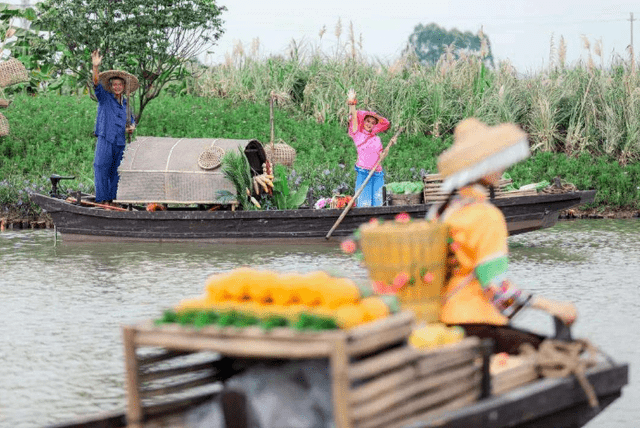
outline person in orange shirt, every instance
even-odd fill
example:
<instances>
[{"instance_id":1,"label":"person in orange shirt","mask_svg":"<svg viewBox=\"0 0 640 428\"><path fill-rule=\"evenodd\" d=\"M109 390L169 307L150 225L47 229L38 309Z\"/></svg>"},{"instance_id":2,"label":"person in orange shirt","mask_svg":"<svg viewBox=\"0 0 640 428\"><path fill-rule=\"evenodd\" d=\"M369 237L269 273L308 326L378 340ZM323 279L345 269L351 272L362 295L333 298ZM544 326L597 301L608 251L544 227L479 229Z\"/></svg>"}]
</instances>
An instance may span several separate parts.
<instances>
[{"instance_id":1,"label":"person in orange shirt","mask_svg":"<svg viewBox=\"0 0 640 428\"><path fill-rule=\"evenodd\" d=\"M486 195L499 181L505 169L530 155L526 134L515 125L507 124L489 127L475 119L466 119L458 124L454 132L454 144L438 158L438 169L443 178L442 189L450 195L445 202L431 210L429 218L445 222L449 228L452 273L443 290L440 321L446 324L462 326L468 335L494 339L496 352L518 353L519 345L530 342L536 349L544 337L509 326L509 320L520 310L525 307L541 309L558 318L568 326L575 321L577 314L573 304L553 301L521 290L510 281L508 273L508 233L505 219L500 210L490 203Z\"/></svg>"}]
</instances>

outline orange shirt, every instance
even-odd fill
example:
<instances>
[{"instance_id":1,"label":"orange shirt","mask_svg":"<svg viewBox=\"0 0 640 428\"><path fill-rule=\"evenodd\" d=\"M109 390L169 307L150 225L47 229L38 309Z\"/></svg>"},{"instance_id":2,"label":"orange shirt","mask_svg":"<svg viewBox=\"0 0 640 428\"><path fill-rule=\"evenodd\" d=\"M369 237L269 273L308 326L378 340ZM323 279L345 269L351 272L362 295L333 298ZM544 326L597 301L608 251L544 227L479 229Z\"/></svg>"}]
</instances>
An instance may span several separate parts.
<instances>
[{"instance_id":1,"label":"orange shirt","mask_svg":"<svg viewBox=\"0 0 640 428\"><path fill-rule=\"evenodd\" d=\"M481 186L469 186L461 188L440 219L449 226L451 241L450 247L456 259L451 278L442 293L443 306L440 317L441 322L448 324L461 324L474 323L498 325L506 325L509 319L497 309L487 292L483 288L476 274L476 268L487 261L503 259L508 255L508 233L505 219L501 211L488 201Z\"/></svg>"}]
</instances>

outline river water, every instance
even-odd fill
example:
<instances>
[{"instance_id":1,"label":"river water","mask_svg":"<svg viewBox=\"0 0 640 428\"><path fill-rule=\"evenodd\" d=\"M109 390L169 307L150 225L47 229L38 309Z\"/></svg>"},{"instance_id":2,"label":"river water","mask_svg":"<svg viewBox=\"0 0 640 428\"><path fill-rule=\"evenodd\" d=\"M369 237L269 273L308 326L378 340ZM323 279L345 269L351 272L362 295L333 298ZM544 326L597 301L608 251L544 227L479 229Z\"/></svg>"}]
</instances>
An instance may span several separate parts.
<instances>
[{"instance_id":1,"label":"river water","mask_svg":"<svg viewBox=\"0 0 640 428\"><path fill-rule=\"evenodd\" d=\"M119 326L159 317L164 309L172 306L185 297L195 297L203 292L205 279L211 274L247 265L282 271L304 271L322 269L359 278L366 278L366 272L355 260L342 254L335 246L218 245L185 243L56 243L52 229L29 231L5 231L0 234L0 427L39 427L101 412L124 409L124 364ZM588 424L587 428L636 427L640 418L640 388L633 378L634 370L640 363L640 298L638 291L640 272L640 222L633 220L584 220L560 223L551 229L510 237L512 277L521 287L557 299L570 299L576 303L580 315L573 331L574 337L586 337L618 361L631 364L631 381L618 400ZM519 315L516 325L550 334L553 326L548 316L531 311Z\"/></svg>"}]
</instances>

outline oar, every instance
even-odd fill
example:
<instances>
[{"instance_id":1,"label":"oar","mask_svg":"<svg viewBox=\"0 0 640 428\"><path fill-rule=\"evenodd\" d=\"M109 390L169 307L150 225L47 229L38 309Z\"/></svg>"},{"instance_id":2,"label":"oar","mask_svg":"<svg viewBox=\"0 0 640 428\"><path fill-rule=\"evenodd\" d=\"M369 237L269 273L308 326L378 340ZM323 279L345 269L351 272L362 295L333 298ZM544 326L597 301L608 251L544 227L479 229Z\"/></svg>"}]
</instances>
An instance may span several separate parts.
<instances>
[{"instance_id":1,"label":"oar","mask_svg":"<svg viewBox=\"0 0 640 428\"><path fill-rule=\"evenodd\" d=\"M371 169L369 174L361 185L357 190L354 195L345 208L342 213L333 226L327 234L325 238L328 240L333 232L341 222L346 215L349 211L357 199L364 189L364 188L375 172L377 167L384 159L387 156L390 149L397 141L398 135L404 131L404 127L400 127L381 154L378 160Z\"/></svg>"},{"instance_id":2,"label":"oar","mask_svg":"<svg viewBox=\"0 0 640 428\"><path fill-rule=\"evenodd\" d=\"M132 125L131 124L131 113L130 98L130 94L128 90L129 83L127 78L127 89L126 100L127 104L126 111L126 115L127 115L125 131L127 138L127 144L131 144L131 133L127 131L129 130L127 128Z\"/></svg>"}]
</instances>

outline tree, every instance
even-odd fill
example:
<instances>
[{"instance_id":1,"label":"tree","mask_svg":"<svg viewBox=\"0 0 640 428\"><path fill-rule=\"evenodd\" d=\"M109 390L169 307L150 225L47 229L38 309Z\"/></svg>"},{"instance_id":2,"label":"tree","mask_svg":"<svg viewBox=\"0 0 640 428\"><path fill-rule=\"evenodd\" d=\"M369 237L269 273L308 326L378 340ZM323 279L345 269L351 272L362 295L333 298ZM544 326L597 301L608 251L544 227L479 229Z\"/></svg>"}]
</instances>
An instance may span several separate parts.
<instances>
[{"instance_id":1,"label":"tree","mask_svg":"<svg viewBox=\"0 0 640 428\"><path fill-rule=\"evenodd\" d=\"M456 29L448 31L434 23L426 25L418 24L410 36L406 50L414 52L420 61L426 64L435 64L451 45L453 49L453 54L457 57L463 52L470 54L482 55L487 54L482 58L492 65L493 61L489 39L482 33L475 35L468 31L463 33ZM486 44L486 52L482 52L482 48L483 40Z\"/></svg>"},{"instance_id":2,"label":"tree","mask_svg":"<svg viewBox=\"0 0 640 428\"><path fill-rule=\"evenodd\" d=\"M121 68L136 75L140 82L138 110L135 115L138 124L147 103L156 97L168 82L191 76L197 72L192 65L195 58L213 46L223 33L220 15L227 9L223 6L217 6L215 0L46 0L38 5L38 15L31 27L41 32L40 47L45 47L47 51L46 60L56 65L62 79L76 78L81 84L86 85L92 90L90 53L99 48L103 56L102 70Z\"/></svg>"}]
</instances>

